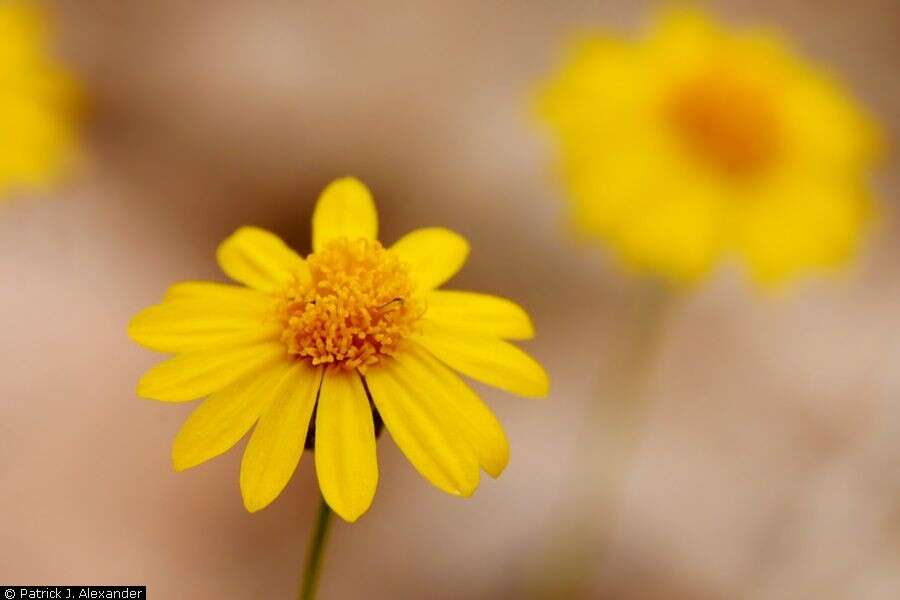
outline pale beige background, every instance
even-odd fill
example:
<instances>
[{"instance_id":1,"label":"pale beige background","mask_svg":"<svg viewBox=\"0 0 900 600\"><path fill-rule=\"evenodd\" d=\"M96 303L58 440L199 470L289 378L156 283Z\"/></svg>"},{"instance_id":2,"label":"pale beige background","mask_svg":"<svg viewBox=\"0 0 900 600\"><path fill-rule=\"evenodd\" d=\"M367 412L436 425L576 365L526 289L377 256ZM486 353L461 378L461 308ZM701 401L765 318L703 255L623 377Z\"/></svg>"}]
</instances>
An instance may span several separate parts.
<instances>
[{"instance_id":1,"label":"pale beige background","mask_svg":"<svg viewBox=\"0 0 900 600\"><path fill-rule=\"evenodd\" d=\"M137 400L136 378L158 358L130 343L124 332L129 317L181 278L218 278L212 249L231 230L247 222L268 227L305 250L312 202L327 180L348 173L362 177L375 190L387 242L415 226L442 224L464 233L473 243L471 262L452 285L515 297L533 313L539 337L527 347L547 366L554 384L549 401L527 401L484 390L512 439L512 463L500 481L487 480L468 502L442 495L414 473L387 436L379 442L381 481L372 511L354 526L337 523L325 569L321 598L516 598L888 600L900 597L900 242L893 199L900 185L893 154L878 182L886 214L859 266L840 277L798 284L787 297L761 297L728 271L672 308L654 356L644 431L614 514L579 495L608 473L617 433L600 405L631 332L639 289L605 262L601 252L568 242L559 195L547 173L548 149L526 120L526 92L553 63L561 39L575 27L634 28L647 12L643 2L380 2L59 0L62 53L79 69L93 101L88 152L78 182L51 197L23 198L0 211L0 583L147 583L151 599L293 598L317 496L310 456L278 503L252 517L243 510L237 485L239 451L181 475L169 468L169 443L190 408ZM893 0L757 2L714 2L717 12L738 23L777 23L811 56L833 66L882 120L892 141L900 127L900 10ZM605 553L595 537L611 530Z\"/></svg>"}]
</instances>

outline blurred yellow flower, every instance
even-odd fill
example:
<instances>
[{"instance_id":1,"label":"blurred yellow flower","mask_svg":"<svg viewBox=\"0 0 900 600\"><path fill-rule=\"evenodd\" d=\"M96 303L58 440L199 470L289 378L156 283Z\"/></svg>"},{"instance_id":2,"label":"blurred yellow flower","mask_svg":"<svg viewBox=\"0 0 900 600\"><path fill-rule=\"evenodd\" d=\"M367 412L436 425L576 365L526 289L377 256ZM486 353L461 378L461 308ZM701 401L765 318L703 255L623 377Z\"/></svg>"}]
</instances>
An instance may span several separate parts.
<instances>
[{"instance_id":1,"label":"blurred yellow flower","mask_svg":"<svg viewBox=\"0 0 900 600\"><path fill-rule=\"evenodd\" d=\"M221 244L216 255L223 272L246 287L207 282L184 282L169 289L162 303L140 312L129 325L130 337L145 347L178 355L148 371L137 386L139 396L176 403L209 396L191 415L175 439L172 457L176 470L195 466L230 449L256 424L243 456L240 484L246 508L252 512L265 507L279 495L297 468L310 427L314 434L316 472L324 499L344 520L354 521L370 507L378 478L373 417L382 421L413 466L436 487L454 495L471 496L479 482L479 467L497 478L508 463L508 442L498 420L454 370L481 382L528 397L545 396L549 383L542 366L505 339L531 339L534 330L526 313L511 301L483 294L436 290L462 267L469 251L466 240L447 229L429 228L413 231L386 249L377 240L377 215L369 190L357 179L347 178L332 182L320 196L313 217L313 253L304 260L271 232L244 226Z\"/></svg>"},{"instance_id":2,"label":"blurred yellow flower","mask_svg":"<svg viewBox=\"0 0 900 600\"><path fill-rule=\"evenodd\" d=\"M633 270L655 274L675 283L690 283L707 274L725 257L743 259L752 277L760 283L776 283L806 270L835 268L854 253L872 209L866 178L878 150L878 132L863 111L827 74L796 57L781 38L769 30L728 31L698 11L664 11L642 39L634 42L603 35L588 36L575 43L564 65L539 92L538 113L552 131L559 148L558 170L570 196L573 218L582 234L604 242Z\"/></svg>"},{"instance_id":3,"label":"blurred yellow flower","mask_svg":"<svg viewBox=\"0 0 900 600\"><path fill-rule=\"evenodd\" d=\"M50 25L48 19L37 2L30 0L8 0L0 3L0 141L0 197L23 188L41 187L56 180L73 154L75 89L73 83L61 67L55 61L50 52Z\"/></svg>"}]
</instances>

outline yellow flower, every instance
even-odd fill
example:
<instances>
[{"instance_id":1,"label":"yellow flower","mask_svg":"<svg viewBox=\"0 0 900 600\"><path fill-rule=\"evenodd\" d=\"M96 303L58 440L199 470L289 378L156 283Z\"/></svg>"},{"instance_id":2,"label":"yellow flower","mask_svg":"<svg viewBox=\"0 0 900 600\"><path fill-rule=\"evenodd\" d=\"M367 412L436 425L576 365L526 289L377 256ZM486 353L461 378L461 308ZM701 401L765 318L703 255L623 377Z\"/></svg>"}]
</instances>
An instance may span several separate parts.
<instances>
[{"instance_id":1,"label":"yellow flower","mask_svg":"<svg viewBox=\"0 0 900 600\"><path fill-rule=\"evenodd\" d=\"M50 35L48 19L36 2L29 0L10 0L0 3L0 141L0 197L25 187L40 187L52 182L60 175L73 153L75 92L73 83L50 54L49 41Z\"/></svg>"},{"instance_id":2,"label":"yellow flower","mask_svg":"<svg viewBox=\"0 0 900 600\"><path fill-rule=\"evenodd\" d=\"M549 383L541 365L507 341L533 337L531 321L520 307L505 299L469 292L436 290L462 267L469 251L465 239L442 227L414 230L387 249L377 241L377 215L369 190L355 178L333 181L321 194L313 216L313 253L304 260L271 232L244 226L221 244L216 255L223 272L246 287L207 282L187 282L171 286L161 304L145 309L130 322L129 335L143 346L177 355L147 372L138 384L138 396L178 403L208 396L191 415L175 439L172 456L176 471L192 467L227 451L256 424L243 456L240 484L245 507L253 513L278 497L298 465L309 429L314 437L316 471L324 499L345 520L354 521L371 506L378 477L375 422L382 422L415 468L436 487L455 495L470 496L479 484L479 468L497 478L508 463L508 442L498 420L454 370L481 382L527 397L545 396Z\"/></svg>"},{"instance_id":3,"label":"yellow flower","mask_svg":"<svg viewBox=\"0 0 900 600\"><path fill-rule=\"evenodd\" d=\"M742 260L756 282L776 283L805 270L833 268L853 256L872 208L866 179L878 149L878 134L869 119L826 73L798 59L777 35L768 30L727 31L697 11L670 11L664 13L641 40L632 42L603 35L586 37L575 44L562 68L542 89L538 101L539 117L549 125L559 148L558 170L570 196L573 217L581 233L604 243L631 269L655 274L677 284L700 279L726 257Z\"/></svg>"}]
</instances>

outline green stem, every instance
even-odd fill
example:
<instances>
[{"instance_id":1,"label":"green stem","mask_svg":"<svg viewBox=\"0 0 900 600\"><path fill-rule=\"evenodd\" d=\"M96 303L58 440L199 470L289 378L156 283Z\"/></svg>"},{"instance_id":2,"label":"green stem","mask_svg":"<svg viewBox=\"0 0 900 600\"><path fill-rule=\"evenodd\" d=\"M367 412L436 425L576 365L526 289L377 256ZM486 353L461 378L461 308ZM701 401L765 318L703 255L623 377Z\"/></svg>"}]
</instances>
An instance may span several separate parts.
<instances>
[{"instance_id":1,"label":"green stem","mask_svg":"<svg viewBox=\"0 0 900 600\"><path fill-rule=\"evenodd\" d=\"M321 499L317 521L311 538L299 596L299 600L315 600L324 554L325 545L327 541L333 512L323 498Z\"/></svg>"},{"instance_id":2,"label":"green stem","mask_svg":"<svg viewBox=\"0 0 900 600\"><path fill-rule=\"evenodd\" d=\"M676 307L679 298L677 294L652 282L641 282L631 294L625 316L628 328L605 355L598 378L602 385L598 398L590 404L584 423L582 450L588 475L574 483L572 493L574 503L570 510L576 519L560 526L566 529L548 550L547 571L539 573L532 597L549 598L580 596L601 576L608 576L612 573L607 566L614 530L620 515L623 496L632 464L641 439L650 401L648 388L665 336L670 314Z\"/></svg>"}]
</instances>

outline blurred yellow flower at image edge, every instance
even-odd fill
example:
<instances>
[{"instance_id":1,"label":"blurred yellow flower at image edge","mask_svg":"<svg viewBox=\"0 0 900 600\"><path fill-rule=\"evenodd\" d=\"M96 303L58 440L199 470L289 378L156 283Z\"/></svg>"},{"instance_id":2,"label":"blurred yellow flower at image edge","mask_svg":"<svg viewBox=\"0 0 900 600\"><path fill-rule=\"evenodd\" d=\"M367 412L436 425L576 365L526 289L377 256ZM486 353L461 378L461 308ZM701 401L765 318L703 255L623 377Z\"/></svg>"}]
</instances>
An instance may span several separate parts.
<instances>
[{"instance_id":1,"label":"blurred yellow flower at image edge","mask_svg":"<svg viewBox=\"0 0 900 600\"><path fill-rule=\"evenodd\" d=\"M322 192L313 215L313 253L304 260L271 232L244 226L221 244L216 255L221 269L232 279L246 287L208 282L185 282L170 287L162 302L139 313L129 325L129 335L142 346L177 355L149 370L138 383L138 396L169 402L184 402L208 396L188 418L175 440L172 455L175 469L187 469L228 451L253 427L240 469L240 485L246 509L257 512L280 495L300 461L309 427L314 430L314 459L321 493L332 509L347 521L354 521L371 506L378 478L373 409L410 463L430 482L451 495L470 496L478 486L480 469L497 478L509 460L508 440L495 416L455 371L481 382L527 397L545 397L549 380L539 364L507 340L531 339L534 329L524 310L508 300L483 294L437 290L461 268L469 252L467 241L442 227L414 230L386 249L377 240L377 215L369 190L357 179L343 178L332 183Z\"/></svg>"},{"instance_id":2,"label":"blurred yellow flower at image edge","mask_svg":"<svg viewBox=\"0 0 900 600\"><path fill-rule=\"evenodd\" d=\"M50 54L51 24L39 4L29 0L8 0L0 3L0 141L0 197L25 189L40 188L57 181L72 157L74 145L74 115L77 95L74 83Z\"/></svg>"},{"instance_id":3,"label":"blurred yellow flower at image edge","mask_svg":"<svg viewBox=\"0 0 900 600\"><path fill-rule=\"evenodd\" d=\"M776 284L803 271L833 269L854 254L872 210L867 177L879 147L878 132L865 114L825 72L801 61L776 34L763 28L729 32L699 11L669 10L662 13L642 39L630 41L601 34L585 36L573 44L560 70L539 90L538 116L549 127L558 148L557 170L571 201L571 214L580 234L607 245L630 270L655 274L677 284L690 283L708 274L724 257L741 259L756 282Z\"/></svg>"}]
</instances>

